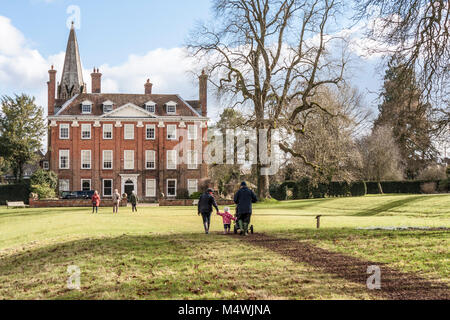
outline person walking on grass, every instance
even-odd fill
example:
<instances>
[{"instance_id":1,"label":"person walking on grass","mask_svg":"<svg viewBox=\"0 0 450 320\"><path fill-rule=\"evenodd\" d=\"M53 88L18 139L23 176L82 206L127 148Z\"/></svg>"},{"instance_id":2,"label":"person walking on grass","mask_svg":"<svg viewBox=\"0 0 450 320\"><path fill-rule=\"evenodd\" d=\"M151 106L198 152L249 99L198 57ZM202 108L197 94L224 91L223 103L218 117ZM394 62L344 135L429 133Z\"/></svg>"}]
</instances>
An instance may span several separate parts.
<instances>
[{"instance_id":1,"label":"person walking on grass","mask_svg":"<svg viewBox=\"0 0 450 320\"><path fill-rule=\"evenodd\" d=\"M223 213L219 212L216 214L222 216L223 220L224 230L224 234L229 234L231 230L231 220L236 221L236 218L231 215L229 207L225 207Z\"/></svg>"},{"instance_id":2,"label":"person walking on grass","mask_svg":"<svg viewBox=\"0 0 450 320\"><path fill-rule=\"evenodd\" d=\"M92 203L93 209L92 207L92 211L93 215L95 210L95 213L98 213L98 208L100 204L100 197L98 193L98 191L95 191L93 196L92 197Z\"/></svg>"},{"instance_id":3,"label":"person walking on grass","mask_svg":"<svg viewBox=\"0 0 450 320\"><path fill-rule=\"evenodd\" d=\"M198 215L201 215L203 220L204 229L206 234L209 234L209 232L212 210L213 212L213 206L218 214L219 210L219 209L213 195L213 190L209 188L204 194L202 194L198 202Z\"/></svg>"},{"instance_id":4,"label":"person walking on grass","mask_svg":"<svg viewBox=\"0 0 450 320\"><path fill-rule=\"evenodd\" d=\"M256 203L258 200L254 192L248 188L246 182L242 182L240 189L236 193L234 197L234 203L237 205L236 208L237 223L241 235L248 236L248 227L250 223L252 212L252 203Z\"/></svg>"},{"instance_id":5,"label":"person walking on grass","mask_svg":"<svg viewBox=\"0 0 450 320\"><path fill-rule=\"evenodd\" d=\"M121 198L120 194L119 194L117 189L115 189L112 197L113 203L113 213L118 213L119 206L120 204Z\"/></svg>"},{"instance_id":6,"label":"person walking on grass","mask_svg":"<svg viewBox=\"0 0 450 320\"><path fill-rule=\"evenodd\" d=\"M130 196L130 202L132 206L132 212L137 212L137 204L139 200L137 194L136 196L136 192L133 190L131 195Z\"/></svg>"}]
</instances>

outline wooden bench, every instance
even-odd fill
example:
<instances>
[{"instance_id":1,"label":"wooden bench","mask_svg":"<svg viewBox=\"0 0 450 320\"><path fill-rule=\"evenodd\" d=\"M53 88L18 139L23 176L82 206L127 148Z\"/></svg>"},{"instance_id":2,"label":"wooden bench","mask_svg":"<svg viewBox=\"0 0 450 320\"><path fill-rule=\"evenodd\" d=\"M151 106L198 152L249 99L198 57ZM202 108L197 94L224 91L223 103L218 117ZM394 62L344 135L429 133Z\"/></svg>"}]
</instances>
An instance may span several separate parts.
<instances>
[{"instance_id":1,"label":"wooden bench","mask_svg":"<svg viewBox=\"0 0 450 320\"><path fill-rule=\"evenodd\" d=\"M26 208L26 206L23 201L18 201L14 202L10 201L6 201L7 208Z\"/></svg>"}]
</instances>

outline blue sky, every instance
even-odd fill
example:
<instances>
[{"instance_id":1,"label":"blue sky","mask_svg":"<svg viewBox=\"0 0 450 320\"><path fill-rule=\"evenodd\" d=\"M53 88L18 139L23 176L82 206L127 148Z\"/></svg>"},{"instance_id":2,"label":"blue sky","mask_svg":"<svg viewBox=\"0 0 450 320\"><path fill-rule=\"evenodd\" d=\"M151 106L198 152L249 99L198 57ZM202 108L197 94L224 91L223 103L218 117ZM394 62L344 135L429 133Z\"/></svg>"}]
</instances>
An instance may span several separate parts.
<instances>
[{"instance_id":1,"label":"blue sky","mask_svg":"<svg viewBox=\"0 0 450 320\"><path fill-rule=\"evenodd\" d=\"M90 86L90 71L95 65L103 74L103 92L117 92L140 93L147 78L153 80L155 93L178 93L187 99L196 99L198 95L197 79L187 72L193 67L184 60L182 47L189 32L198 20L209 20L211 16L211 0L193 0L189 1L173 0L133 0L128 2L113 0L70 0L20 0L16 1L2 0L0 8L0 95L25 92L36 96L38 104L46 107L46 82L48 78L47 70L52 63L58 71L59 80L68 34L66 23L72 16L66 10L73 4L80 8L80 27L77 32L84 73L84 81ZM376 95L368 93L379 90L381 75L374 70L379 59L364 59L356 58L353 64L351 82L366 94L366 103L375 109L374 99ZM215 119L222 108L216 101L210 99L210 116Z\"/></svg>"},{"instance_id":2,"label":"blue sky","mask_svg":"<svg viewBox=\"0 0 450 320\"><path fill-rule=\"evenodd\" d=\"M139 54L144 54L150 50L161 48L170 48L182 46L188 32L198 19L208 19L210 10L210 0L193 0L189 1L175 0L134 0L130 1L106 0L21 0L15 1L3 0L0 9L0 14L11 19L15 27L22 31L36 49L46 56L65 49L67 38L66 20L72 15L65 12L70 5L78 5L81 10L81 28L76 32L80 40L84 65L91 65L103 63L116 64L125 61L130 53Z\"/></svg>"}]
</instances>

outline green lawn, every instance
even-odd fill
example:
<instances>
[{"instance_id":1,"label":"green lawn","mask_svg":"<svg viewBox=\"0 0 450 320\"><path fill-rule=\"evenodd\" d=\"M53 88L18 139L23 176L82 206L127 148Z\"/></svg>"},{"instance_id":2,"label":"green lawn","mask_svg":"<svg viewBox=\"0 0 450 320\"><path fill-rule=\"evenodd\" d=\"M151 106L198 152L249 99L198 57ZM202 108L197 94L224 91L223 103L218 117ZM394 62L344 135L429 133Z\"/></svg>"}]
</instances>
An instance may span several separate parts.
<instances>
[{"instance_id":1,"label":"green lawn","mask_svg":"<svg viewBox=\"0 0 450 320\"><path fill-rule=\"evenodd\" d=\"M62 209L8 209L0 206L0 299L250 299L364 299L383 298L372 294L363 284L353 282L329 271L304 261L296 261L287 255L254 244L239 237L221 235L222 227L220 216L214 217L210 236L202 234L201 220L193 207L157 208L143 207L138 214L131 214L131 208L123 208L118 215L113 215L110 208L101 208L98 215L91 215L89 209L78 208ZM356 228L373 226L450 227L450 195L384 195L363 197L293 201L256 205L252 223L258 233L303 243L363 260L380 262L391 268L416 275L435 282L450 284L449 261L450 234L449 230L411 231L356 230ZM81 291L66 289L68 265L78 265L81 271ZM320 230L315 229L316 224L315 215L323 215ZM246 281L241 281L242 275L246 275Z\"/></svg>"}]
</instances>

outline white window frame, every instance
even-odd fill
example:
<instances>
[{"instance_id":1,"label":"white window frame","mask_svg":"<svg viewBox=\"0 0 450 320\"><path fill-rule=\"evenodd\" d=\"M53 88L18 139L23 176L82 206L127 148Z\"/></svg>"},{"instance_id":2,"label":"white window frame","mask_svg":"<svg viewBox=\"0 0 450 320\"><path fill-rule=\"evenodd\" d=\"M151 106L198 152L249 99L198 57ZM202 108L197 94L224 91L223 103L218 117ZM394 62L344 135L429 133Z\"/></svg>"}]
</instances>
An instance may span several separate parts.
<instances>
[{"instance_id":1,"label":"white window frame","mask_svg":"<svg viewBox=\"0 0 450 320\"><path fill-rule=\"evenodd\" d=\"M102 169L105 170L113 170L114 154L113 150L103 150L102 155ZM111 168L106 168L105 165L105 153L107 152L111 153Z\"/></svg>"},{"instance_id":2,"label":"white window frame","mask_svg":"<svg viewBox=\"0 0 450 320\"><path fill-rule=\"evenodd\" d=\"M103 124L103 128L102 132L103 140L112 140L113 138L113 124ZM106 128L110 128L111 137L110 138L106 137L105 138L105 133L109 133L110 132L105 130Z\"/></svg>"},{"instance_id":3,"label":"white window frame","mask_svg":"<svg viewBox=\"0 0 450 320\"><path fill-rule=\"evenodd\" d=\"M70 138L70 125L68 124L60 124L59 127L59 139L62 140L69 140ZM62 133L62 129L67 129L67 137L63 137L61 133Z\"/></svg>"},{"instance_id":4,"label":"white window frame","mask_svg":"<svg viewBox=\"0 0 450 320\"><path fill-rule=\"evenodd\" d=\"M190 195L191 195L196 192L198 192L198 180L196 179L188 179L187 182L187 187L189 194ZM195 182L195 188L190 188L190 183L193 183L191 182ZM194 189L196 190L193 190Z\"/></svg>"},{"instance_id":5,"label":"white window frame","mask_svg":"<svg viewBox=\"0 0 450 320\"><path fill-rule=\"evenodd\" d=\"M156 168L156 151L152 150L146 150L145 153L145 168L148 170L155 170ZM153 167L147 165L151 162L153 162ZM150 158L152 158L153 159L149 159L149 158L150 155L152 155Z\"/></svg>"},{"instance_id":6,"label":"white window frame","mask_svg":"<svg viewBox=\"0 0 450 320\"><path fill-rule=\"evenodd\" d=\"M134 162L135 156L135 151L133 150L124 150L124 170L134 170L135 168L135 160ZM133 163L132 167L128 166L127 167L127 162L129 161ZM127 160L127 154L132 155L131 160Z\"/></svg>"},{"instance_id":7,"label":"white window frame","mask_svg":"<svg viewBox=\"0 0 450 320\"><path fill-rule=\"evenodd\" d=\"M70 191L70 180L68 179L59 179L58 184L58 189L60 192L65 191ZM67 190L63 190L61 187L61 183L64 182L67 184Z\"/></svg>"},{"instance_id":8,"label":"white window frame","mask_svg":"<svg viewBox=\"0 0 450 320\"><path fill-rule=\"evenodd\" d=\"M197 140L198 132L198 127L195 125L188 125L188 140ZM191 129L195 130L192 133L194 135L191 135Z\"/></svg>"},{"instance_id":9,"label":"white window frame","mask_svg":"<svg viewBox=\"0 0 450 320\"><path fill-rule=\"evenodd\" d=\"M83 182L88 181L89 183L89 190L85 190L87 191L91 191L92 189L92 184L91 179L81 179L81 189L79 190L84 191L83 188Z\"/></svg>"},{"instance_id":10,"label":"white window frame","mask_svg":"<svg viewBox=\"0 0 450 320\"><path fill-rule=\"evenodd\" d=\"M81 156L81 169L84 170L91 170L92 168L92 151L90 150L81 150L80 154ZM84 158L83 154L85 154L88 153L89 155L89 162L84 162ZM84 167L85 164L89 166Z\"/></svg>"},{"instance_id":11,"label":"white window frame","mask_svg":"<svg viewBox=\"0 0 450 320\"><path fill-rule=\"evenodd\" d=\"M155 113L156 111L156 104L154 103L149 103L145 104L145 110L150 113ZM153 110L154 111L149 110L151 107Z\"/></svg>"},{"instance_id":12,"label":"white window frame","mask_svg":"<svg viewBox=\"0 0 450 320\"><path fill-rule=\"evenodd\" d=\"M167 161L166 166L167 170L176 170L177 168L177 150L167 150L166 155ZM172 155L174 159L173 160L174 166L169 166L171 155Z\"/></svg>"},{"instance_id":13,"label":"white window frame","mask_svg":"<svg viewBox=\"0 0 450 320\"><path fill-rule=\"evenodd\" d=\"M156 179L146 179L146 197L156 197ZM152 183L154 187L153 188L153 193L149 193L149 184Z\"/></svg>"},{"instance_id":14,"label":"white window frame","mask_svg":"<svg viewBox=\"0 0 450 320\"><path fill-rule=\"evenodd\" d=\"M82 114L92 114L92 103L89 103L86 102L82 103L81 110L82 108ZM85 107L89 107L89 112L87 111L85 111Z\"/></svg>"},{"instance_id":15,"label":"white window frame","mask_svg":"<svg viewBox=\"0 0 450 320\"><path fill-rule=\"evenodd\" d=\"M176 114L177 106L177 104L173 102L168 102L170 103L166 103L166 113L169 114L173 115ZM169 111L170 109L168 108L173 108L173 111Z\"/></svg>"},{"instance_id":16,"label":"white window frame","mask_svg":"<svg viewBox=\"0 0 450 320\"><path fill-rule=\"evenodd\" d=\"M43 161L43 170L49 170L50 169L49 162L50 161Z\"/></svg>"},{"instance_id":17,"label":"white window frame","mask_svg":"<svg viewBox=\"0 0 450 320\"><path fill-rule=\"evenodd\" d=\"M134 124L124 124L124 140L134 140L135 132L135 128ZM131 136L127 136L127 128L131 128L130 127L132 128L132 131L128 132L128 133L132 132L132 134Z\"/></svg>"},{"instance_id":18,"label":"white window frame","mask_svg":"<svg viewBox=\"0 0 450 320\"><path fill-rule=\"evenodd\" d=\"M84 140L89 140L93 137L92 136L91 124L81 124L81 139ZM84 133L86 132L89 132L89 137L84 137L83 134ZM89 130L85 130L88 128L89 128Z\"/></svg>"},{"instance_id":19,"label":"white window frame","mask_svg":"<svg viewBox=\"0 0 450 320\"><path fill-rule=\"evenodd\" d=\"M62 170L66 170L70 169L70 150L66 149L61 149L63 150L59 150L59 169ZM66 167L62 167L61 164L61 157L64 155L61 153L66 153L67 151L67 165Z\"/></svg>"},{"instance_id":20,"label":"white window frame","mask_svg":"<svg viewBox=\"0 0 450 320\"><path fill-rule=\"evenodd\" d=\"M146 125L146 140L155 140L156 138L156 126L154 125ZM150 138L148 134L148 130L150 129L153 129L153 138Z\"/></svg>"},{"instance_id":21,"label":"white window frame","mask_svg":"<svg viewBox=\"0 0 450 320\"><path fill-rule=\"evenodd\" d=\"M103 197L112 197L114 190L114 188L113 179L102 179L102 193ZM105 181L111 181L111 195L105 195Z\"/></svg>"},{"instance_id":22,"label":"white window frame","mask_svg":"<svg viewBox=\"0 0 450 320\"><path fill-rule=\"evenodd\" d=\"M167 197L176 197L177 195L177 180L175 179L167 179L166 184L166 191ZM175 194L173 195L169 195L169 181L174 181L175 183Z\"/></svg>"},{"instance_id":23,"label":"white window frame","mask_svg":"<svg viewBox=\"0 0 450 320\"><path fill-rule=\"evenodd\" d=\"M198 169L198 151L196 150L188 150L187 157L187 168L191 170L194 170Z\"/></svg>"},{"instance_id":24,"label":"white window frame","mask_svg":"<svg viewBox=\"0 0 450 320\"><path fill-rule=\"evenodd\" d=\"M103 106L103 113L109 113L113 111L113 104L109 103L104 103ZM110 108L111 110L109 111L105 111L105 108Z\"/></svg>"},{"instance_id":25,"label":"white window frame","mask_svg":"<svg viewBox=\"0 0 450 320\"><path fill-rule=\"evenodd\" d=\"M167 125L167 134L166 136L167 140L177 140L177 125L176 125L170 124L172 125ZM170 134L169 128L171 128L174 134L174 137L172 138L169 137L169 132Z\"/></svg>"}]
</instances>

